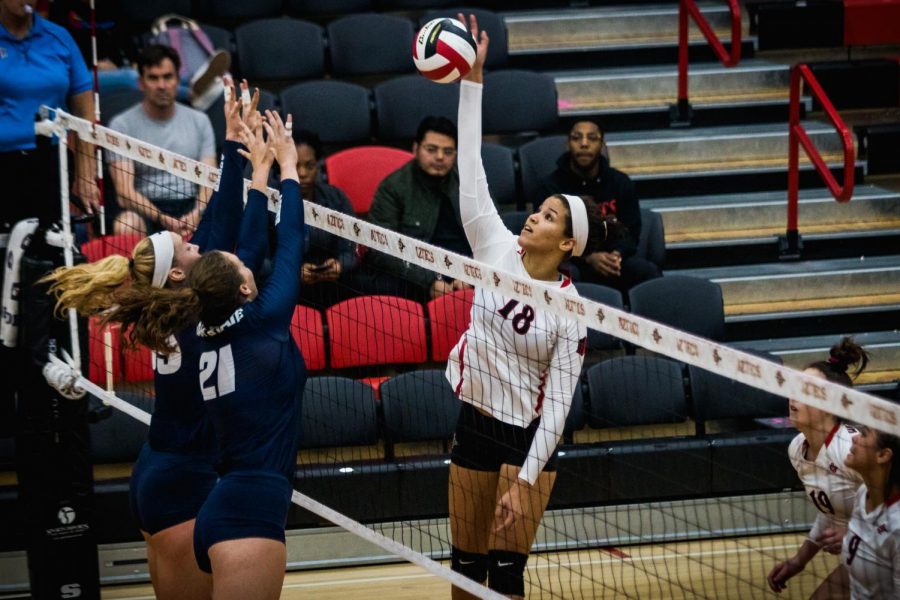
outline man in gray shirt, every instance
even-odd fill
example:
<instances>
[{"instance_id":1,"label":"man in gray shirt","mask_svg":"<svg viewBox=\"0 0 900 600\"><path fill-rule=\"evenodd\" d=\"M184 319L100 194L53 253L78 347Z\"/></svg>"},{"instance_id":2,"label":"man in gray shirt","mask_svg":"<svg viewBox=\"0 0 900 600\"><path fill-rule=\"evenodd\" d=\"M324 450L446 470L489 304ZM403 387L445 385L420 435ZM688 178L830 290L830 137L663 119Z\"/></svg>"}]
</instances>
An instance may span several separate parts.
<instances>
[{"instance_id":1,"label":"man in gray shirt","mask_svg":"<svg viewBox=\"0 0 900 600\"><path fill-rule=\"evenodd\" d=\"M138 59L139 86L144 95L143 101L113 118L110 124L110 128L162 148L215 167L216 161L214 133L209 118L203 113L174 101L179 81L180 58L175 50L166 46L152 45L145 48ZM137 163L118 155L112 155L111 169L121 211L115 221L114 232L144 235L153 230L170 230L189 238L197 226L211 190L189 182L160 169Z\"/></svg>"}]
</instances>

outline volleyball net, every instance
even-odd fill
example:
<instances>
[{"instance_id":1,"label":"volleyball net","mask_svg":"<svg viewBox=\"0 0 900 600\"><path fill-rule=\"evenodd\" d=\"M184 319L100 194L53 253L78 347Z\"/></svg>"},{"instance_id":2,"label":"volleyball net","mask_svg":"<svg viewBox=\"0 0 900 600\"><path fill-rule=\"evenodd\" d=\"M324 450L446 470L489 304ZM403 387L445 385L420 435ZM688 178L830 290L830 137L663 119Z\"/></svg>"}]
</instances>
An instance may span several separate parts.
<instances>
[{"instance_id":1,"label":"volleyball net","mask_svg":"<svg viewBox=\"0 0 900 600\"><path fill-rule=\"evenodd\" d=\"M741 597L766 590L765 575L774 564L793 555L816 513L788 459L786 448L797 432L790 426L786 397L852 422L900 436L899 407L886 400L813 377L771 355L739 350L630 312L615 294L576 283L578 297L555 285L524 278L306 200L307 264L291 331L304 356L309 377L303 396L295 497L287 528L297 530L335 523L441 576L447 576L452 529L492 537L493 547L513 547L537 528L526 573L526 596L533 598L654 597ZM458 367L466 348L458 343L465 333L467 346L485 345L489 359L465 363L468 391L483 399L497 421L515 421L514 399L535 392L542 414L565 414L552 484L538 483L548 511L529 510L510 529L489 533L497 491L485 495L484 473L454 483L455 521L448 519L448 476L453 437L462 404L446 375L448 358ZM189 236L220 171L57 110L47 131L72 134L102 148L107 173L106 212L115 217L114 198L133 188L149 199L163 194L169 216L166 227ZM147 348L130 348L115 326L103 327L97 318L89 319L87 352L79 368L91 392L109 403L113 395L152 409L153 358ZM140 219L111 221L117 234L98 238L98 231L73 230L88 261L113 253L128 255L147 230ZM538 381L498 382L497 373L568 349ZM837 562L823 552L792 585L794 592L810 595ZM269 190L273 236L280 200L277 190ZM566 322L587 328L586 339L566 333ZM435 280L457 289L437 296L430 293ZM499 329L514 337L500 341L478 332ZM322 267L328 256L342 263L339 274ZM562 382L574 389L571 399L555 393ZM483 327L467 331L470 315L477 313ZM479 443L506 437L491 429ZM488 589L469 585L469 591L490 598ZM264 265L257 282L264 287L267 269ZM135 209L134 196L118 204Z\"/></svg>"}]
</instances>

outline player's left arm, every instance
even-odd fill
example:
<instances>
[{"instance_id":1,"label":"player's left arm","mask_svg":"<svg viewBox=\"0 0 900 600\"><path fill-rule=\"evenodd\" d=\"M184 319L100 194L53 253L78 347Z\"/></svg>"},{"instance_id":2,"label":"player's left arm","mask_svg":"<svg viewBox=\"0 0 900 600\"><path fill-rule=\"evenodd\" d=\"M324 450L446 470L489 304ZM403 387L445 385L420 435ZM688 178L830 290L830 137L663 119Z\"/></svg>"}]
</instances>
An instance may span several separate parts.
<instances>
[{"instance_id":1,"label":"player's left arm","mask_svg":"<svg viewBox=\"0 0 900 600\"><path fill-rule=\"evenodd\" d=\"M563 326L556 343L548 370L540 424L534 438L527 457L519 474L519 478L533 485L556 448L563 433L567 416L571 407L573 397L578 385L584 358L583 351L585 345L582 341L586 336L586 328L573 321L567 321Z\"/></svg>"}]
</instances>

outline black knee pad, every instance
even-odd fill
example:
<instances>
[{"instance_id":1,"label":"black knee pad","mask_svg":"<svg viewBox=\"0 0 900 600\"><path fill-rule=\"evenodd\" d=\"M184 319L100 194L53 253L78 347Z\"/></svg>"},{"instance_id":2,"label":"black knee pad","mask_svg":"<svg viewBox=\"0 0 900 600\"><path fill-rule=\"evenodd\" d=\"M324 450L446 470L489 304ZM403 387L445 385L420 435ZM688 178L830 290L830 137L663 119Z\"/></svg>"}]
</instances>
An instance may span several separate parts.
<instances>
[{"instance_id":1,"label":"black knee pad","mask_svg":"<svg viewBox=\"0 0 900 600\"><path fill-rule=\"evenodd\" d=\"M451 547L451 564L452 570L461 574L470 579L482 584L487 580L489 560L488 555L462 551L455 547Z\"/></svg>"},{"instance_id":2,"label":"black knee pad","mask_svg":"<svg viewBox=\"0 0 900 600\"><path fill-rule=\"evenodd\" d=\"M527 554L492 549L489 553L489 579L488 584L489 588L501 594L513 596L525 596L524 581L524 571L528 558Z\"/></svg>"}]
</instances>

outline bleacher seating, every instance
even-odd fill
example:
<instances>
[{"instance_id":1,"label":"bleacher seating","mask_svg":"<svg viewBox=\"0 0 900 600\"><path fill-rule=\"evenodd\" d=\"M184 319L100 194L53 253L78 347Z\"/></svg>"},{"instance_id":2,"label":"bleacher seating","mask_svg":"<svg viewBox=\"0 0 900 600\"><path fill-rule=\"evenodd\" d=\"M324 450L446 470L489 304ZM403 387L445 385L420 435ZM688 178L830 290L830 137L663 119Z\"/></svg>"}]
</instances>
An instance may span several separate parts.
<instances>
[{"instance_id":1,"label":"bleacher seating","mask_svg":"<svg viewBox=\"0 0 900 600\"><path fill-rule=\"evenodd\" d=\"M584 282L576 282L575 286L580 296L619 309L624 309L624 304L621 292L616 289L601 285ZM620 339L590 328L588 332L588 339L587 346L589 355L593 352L605 350L622 350L622 343Z\"/></svg>"},{"instance_id":2,"label":"bleacher seating","mask_svg":"<svg viewBox=\"0 0 900 600\"><path fill-rule=\"evenodd\" d=\"M449 85L437 85L418 74L411 74L393 78L378 84L373 88L379 139L388 141L395 140L413 141L420 122L427 116L442 116L456 122L457 118L459 91L457 86Z\"/></svg>"},{"instance_id":3,"label":"bleacher seating","mask_svg":"<svg viewBox=\"0 0 900 600\"><path fill-rule=\"evenodd\" d=\"M280 96L282 111L293 115L295 129L306 129L315 132L323 143L365 142L371 137L372 126L369 89L349 82L330 80L317 80L295 84L283 90Z\"/></svg>"},{"instance_id":4,"label":"bleacher seating","mask_svg":"<svg viewBox=\"0 0 900 600\"><path fill-rule=\"evenodd\" d=\"M329 352L332 368L405 363L424 363L427 359L428 353L426 337L424 313L422 305L407 299L390 296L362 296L340 302L325 311L329 334Z\"/></svg>"},{"instance_id":5,"label":"bleacher seating","mask_svg":"<svg viewBox=\"0 0 900 600\"><path fill-rule=\"evenodd\" d=\"M343 17L329 23L327 30L331 62L331 72L338 77L409 72L413 69L411 55L414 33L412 23L407 19L390 15L375 13L366 13ZM393 41L390 45L384 45L384 39Z\"/></svg>"},{"instance_id":6,"label":"bleacher seating","mask_svg":"<svg viewBox=\"0 0 900 600\"><path fill-rule=\"evenodd\" d=\"M629 293L630 312L711 340L722 340L724 336L724 307L721 288L718 284L701 278L676 275L648 280L632 288Z\"/></svg>"},{"instance_id":7,"label":"bleacher seating","mask_svg":"<svg viewBox=\"0 0 900 600\"><path fill-rule=\"evenodd\" d=\"M489 191L495 204L499 206L510 205L518 202L518 196L516 182L515 161L513 151L508 146L487 142L482 144L482 160L487 178Z\"/></svg>"},{"instance_id":8,"label":"bleacher seating","mask_svg":"<svg viewBox=\"0 0 900 600\"><path fill-rule=\"evenodd\" d=\"M431 345L431 359L437 361L445 361L453 347L468 327L474 292L471 288L452 292L438 297L428 302L427 311L429 321Z\"/></svg>"},{"instance_id":9,"label":"bleacher seating","mask_svg":"<svg viewBox=\"0 0 900 600\"><path fill-rule=\"evenodd\" d=\"M307 371L318 371L326 368L327 362L324 327L322 315L317 309L301 305L297 305L290 326L291 332L303 356Z\"/></svg>"},{"instance_id":10,"label":"bleacher seating","mask_svg":"<svg viewBox=\"0 0 900 600\"><path fill-rule=\"evenodd\" d=\"M241 75L254 83L318 78L324 74L325 57L322 27L317 24L297 19L274 18L257 20L240 26L235 31L236 44ZM283 57L283 60L272 60L273 56Z\"/></svg>"},{"instance_id":11,"label":"bleacher seating","mask_svg":"<svg viewBox=\"0 0 900 600\"><path fill-rule=\"evenodd\" d=\"M535 132L541 133L553 130L557 125L558 121L556 88L552 77L543 73L510 69L490 72L485 74L482 106L483 116L482 128L485 134L515 134ZM523 102L522 98L528 98L527 102Z\"/></svg>"},{"instance_id":12,"label":"bleacher seating","mask_svg":"<svg viewBox=\"0 0 900 600\"><path fill-rule=\"evenodd\" d=\"M349 198L356 214L362 216L368 213L375 192L380 182L388 175L407 163L413 156L410 152L381 146L361 146L337 152L325 159L325 167L329 183L341 189Z\"/></svg>"},{"instance_id":13,"label":"bleacher seating","mask_svg":"<svg viewBox=\"0 0 900 600\"><path fill-rule=\"evenodd\" d=\"M563 153L567 151L567 135L555 135L554 136L540 137L524 144L518 148L522 186L520 208L530 207L536 207L545 199L541 191L541 181L555 169L558 160Z\"/></svg>"}]
</instances>

